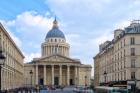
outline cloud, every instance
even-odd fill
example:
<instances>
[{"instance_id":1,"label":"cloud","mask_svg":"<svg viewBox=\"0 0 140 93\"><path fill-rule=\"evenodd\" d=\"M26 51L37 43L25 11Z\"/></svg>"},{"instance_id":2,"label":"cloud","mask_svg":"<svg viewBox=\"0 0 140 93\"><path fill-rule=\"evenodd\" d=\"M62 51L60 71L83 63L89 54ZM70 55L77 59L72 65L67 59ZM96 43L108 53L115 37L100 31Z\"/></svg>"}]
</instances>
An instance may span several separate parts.
<instances>
[{"instance_id":1,"label":"cloud","mask_svg":"<svg viewBox=\"0 0 140 93\"><path fill-rule=\"evenodd\" d=\"M37 58L41 57L41 53L39 52L37 53L30 53L28 54L24 53L25 57L24 61L25 63L30 62L34 59L32 58Z\"/></svg>"},{"instance_id":2,"label":"cloud","mask_svg":"<svg viewBox=\"0 0 140 93\"><path fill-rule=\"evenodd\" d=\"M52 26L52 21L55 20L51 17L46 17L49 15L48 13L43 15L40 14L35 11L27 11L22 13L18 15L17 15L15 19L6 21L5 20L1 20L1 21L4 25L4 26L12 38L21 50L24 51L25 58L25 62L29 62L34 57L38 57L40 53L41 47L41 43L43 43L45 38L46 33L50 30Z\"/></svg>"},{"instance_id":3,"label":"cloud","mask_svg":"<svg viewBox=\"0 0 140 93\"><path fill-rule=\"evenodd\" d=\"M16 42L22 42L18 44L23 48L21 49L25 52L25 56L27 55L26 61L30 60L33 58L28 58L29 55L30 56L34 57L39 55L40 51L40 46L43 41L44 43L44 39L46 34L50 29L52 25L52 21L53 21L52 15L56 15L58 19L59 24L59 28L63 31L66 36L67 42L70 44L71 48L70 52L72 57L80 58L82 63L87 64L93 64L93 56L97 54L99 52L98 49L98 45L103 42L107 40L111 40L113 37L113 31L118 28L123 28L129 25L130 21L134 19L139 19L140 15L140 5L139 0L129 0L125 0L120 2L120 0L74 0L76 1L70 0L46 0L46 4L49 8L51 12L46 11L46 13L42 14L40 14L36 11L32 10L33 11L27 11L17 15L15 19L6 21L7 26L9 30L18 40L15 39Z\"/></svg>"},{"instance_id":4,"label":"cloud","mask_svg":"<svg viewBox=\"0 0 140 93\"><path fill-rule=\"evenodd\" d=\"M64 26L62 25L63 30L66 34L67 41L70 43L71 47L71 56L74 57L80 58L82 63L86 64L90 64L93 65L93 58L99 51L99 45L107 40L112 40L114 35L114 31L115 29L127 27L133 19L139 19L140 15L140 10L139 12L140 7L139 0L127 0L127 3L126 0L120 2L120 0L75 0L77 1L69 0L46 0L47 6L48 4L50 8L53 13L58 16Z\"/></svg>"}]
</instances>

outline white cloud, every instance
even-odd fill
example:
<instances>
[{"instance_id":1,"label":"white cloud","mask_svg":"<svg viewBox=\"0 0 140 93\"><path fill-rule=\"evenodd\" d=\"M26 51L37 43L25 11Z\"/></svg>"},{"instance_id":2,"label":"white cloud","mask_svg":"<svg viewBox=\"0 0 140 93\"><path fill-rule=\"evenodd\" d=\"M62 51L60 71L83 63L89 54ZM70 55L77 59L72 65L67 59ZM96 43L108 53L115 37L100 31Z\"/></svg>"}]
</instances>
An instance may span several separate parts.
<instances>
[{"instance_id":1,"label":"white cloud","mask_svg":"<svg viewBox=\"0 0 140 93\"><path fill-rule=\"evenodd\" d=\"M115 24L114 26L114 30L117 29L123 29L128 26L129 26L132 20L121 20L121 21Z\"/></svg>"},{"instance_id":2,"label":"white cloud","mask_svg":"<svg viewBox=\"0 0 140 93\"><path fill-rule=\"evenodd\" d=\"M34 11L27 11L22 13L18 15L17 15L16 19L6 21L2 20L1 21L4 25L4 26L17 45L19 46L22 51L24 51L25 55L25 62L27 62L31 61L33 57L37 57L40 56L41 52L40 54L41 47L41 43L43 43L45 38L46 33L50 30L52 26L52 22L54 19L49 17L49 18L43 15L41 15ZM49 15L48 13L44 15Z\"/></svg>"},{"instance_id":3,"label":"white cloud","mask_svg":"<svg viewBox=\"0 0 140 93\"><path fill-rule=\"evenodd\" d=\"M52 18L48 18L45 16L41 15L34 11L25 11L27 12L23 12L22 14L17 15L16 19L8 21L7 24L9 26L14 26L20 31L21 30L25 32L29 31L27 30L23 30L26 29L31 28L40 29L40 31L46 31L46 29L50 29L52 26L52 21L53 19ZM39 32L38 29L37 32ZM32 32L31 30L30 32Z\"/></svg>"},{"instance_id":4,"label":"white cloud","mask_svg":"<svg viewBox=\"0 0 140 93\"><path fill-rule=\"evenodd\" d=\"M30 62L34 59L32 58L38 58L42 55L39 53L24 53L25 57L24 61L25 63Z\"/></svg>"}]
</instances>

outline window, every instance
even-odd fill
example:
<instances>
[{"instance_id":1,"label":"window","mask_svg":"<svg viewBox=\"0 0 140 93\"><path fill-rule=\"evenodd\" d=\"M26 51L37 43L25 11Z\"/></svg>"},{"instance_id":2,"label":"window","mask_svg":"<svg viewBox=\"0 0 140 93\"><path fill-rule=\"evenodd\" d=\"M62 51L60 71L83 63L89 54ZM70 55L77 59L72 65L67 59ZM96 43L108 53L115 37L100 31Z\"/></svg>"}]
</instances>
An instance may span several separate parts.
<instances>
[{"instance_id":1,"label":"window","mask_svg":"<svg viewBox=\"0 0 140 93\"><path fill-rule=\"evenodd\" d=\"M126 72L124 72L124 80L126 80Z\"/></svg>"},{"instance_id":2,"label":"window","mask_svg":"<svg viewBox=\"0 0 140 93\"><path fill-rule=\"evenodd\" d=\"M134 68L135 68L135 59L131 59L131 67Z\"/></svg>"},{"instance_id":3,"label":"window","mask_svg":"<svg viewBox=\"0 0 140 93\"><path fill-rule=\"evenodd\" d=\"M51 43L53 41L51 38Z\"/></svg>"},{"instance_id":4,"label":"window","mask_svg":"<svg viewBox=\"0 0 140 93\"><path fill-rule=\"evenodd\" d=\"M129 38L131 39L130 42L131 45L134 45L135 43L135 38L133 37Z\"/></svg>"},{"instance_id":5,"label":"window","mask_svg":"<svg viewBox=\"0 0 140 93\"><path fill-rule=\"evenodd\" d=\"M122 57L122 51L121 53L121 59Z\"/></svg>"},{"instance_id":6,"label":"window","mask_svg":"<svg viewBox=\"0 0 140 93\"><path fill-rule=\"evenodd\" d=\"M131 56L135 56L135 48L131 48Z\"/></svg>"},{"instance_id":7,"label":"window","mask_svg":"<svg viewBox=\"0 0 140 93\"><path fill-rule=\"evenodd\" d=\"M118 44L118 51L119 49L119 42Z\"/></svg>"},{"instance_id":8,"label":"window","mask_svg":"<svg viewBox=\"0 0 140 93\"><path fill-rule=\"evenodd\" d=\"M55 39L55 42L57 42L57 39Z\"/></svg>"},{"instance_id":9,"label":"window","mask_svg":"<svg viewBox=\"0 0 140 93\"><path fill-rule=\"evenodd\" d=\"M122 47L122 40L121 42L121 49Z\"/></svg>"},{"instance_id":10,"label":"window","mask_svg":"<svg viewBox=\"0 0 140 93\"><path fill-rule=\"evenodd\" d=\"M125 56L125 48L124 50L124 58Z\"/></svg>"},{"instance_id":11,"label":"window","mask_svg":"<svg viewBox=\"0 0 140 93\"><path fill-rule=\"evenodd\" d=\"M131 72L131 79L135 79L135 72Z\"/></svg>"},{"instance_id":12,"label":"window","mask_svg":"<svg viewBox=\"0 0 140 93\"><path fill-rule=\"evenodd\" d=\"M125 38L124 40L124 47L125 45Z\"/></svg>"}]
</instances>

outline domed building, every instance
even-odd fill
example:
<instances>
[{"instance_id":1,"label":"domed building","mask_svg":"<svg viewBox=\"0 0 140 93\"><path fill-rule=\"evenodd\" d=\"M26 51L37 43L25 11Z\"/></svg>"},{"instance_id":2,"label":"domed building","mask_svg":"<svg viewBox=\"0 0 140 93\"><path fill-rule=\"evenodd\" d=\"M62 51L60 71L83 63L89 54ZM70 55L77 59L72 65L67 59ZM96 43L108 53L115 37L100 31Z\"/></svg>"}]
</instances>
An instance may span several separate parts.
<instances>
[{"instance_id":1,"label":"domed building","mask_svg":"<svg viewBox=\"0 0 140 93\"><path fill-rule=\"evenodd\" d=\"M90 85L91 71L91 65L87 65L81 64L80 60L78 59L76 59L70 58L69 53L70 46L66 41L66 39L64 33L59 29L57 20L55 19L53 23L53 27L52 28L47 34L45 38L45 42L42 43L41 48L41 57L39 58L35 58L31 61L33 62L26 63L24 66L24 69L25 85L33 85L31 86L40 85L63 85L67 86L74 85Z\"/></svg>"}]
</instances>

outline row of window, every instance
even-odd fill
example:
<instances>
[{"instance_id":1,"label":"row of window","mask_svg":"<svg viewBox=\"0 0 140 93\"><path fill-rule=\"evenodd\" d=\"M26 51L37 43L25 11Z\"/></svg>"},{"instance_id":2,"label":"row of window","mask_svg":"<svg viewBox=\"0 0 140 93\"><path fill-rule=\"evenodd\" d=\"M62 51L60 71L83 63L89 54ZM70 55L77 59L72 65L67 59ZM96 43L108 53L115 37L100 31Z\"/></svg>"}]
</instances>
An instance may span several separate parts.
<instances>
[{"instance_id":1,"label":"row of window","mask_svg":"<svg viewBox=\"0 0 140 93\"><path fill-rule=\"evenodd\" d=\"M2 45L3 51L7 52L12 56L16 58L16 60L20 61L18 62L23 62L23 59L21 55L20 57L21 54L19 52L12 43L9 39L5 34L6 33L2 32L4 33L0 32L0 42L3 42L1 43Z\"/></svg>"},{"instance_id":2,"label":"row of window","mask_svg":"<svg viewBox=\"0 0 140 93\"><path fill-rule=\"evenodd\" d=\"M64 40L62 39L49 39L46 41L51 42L64 42Z\"/></svg>"},{"instance_id":3,"label":"row of window","mask_svg":"<svg viewBox=\"0 0 140 93\"><path fill-rule=\"evenodd\" d=\"M125 42L126 44L125 40L124 38L124 40L120 42L120 45L119 42L117 46L115 46L115 51L116 51L125 46L126 45ZM135 37L131 37L130 40L130 45L134 45L135 43Z\"/></svg>"},{"instance_id":4,"label":"row of window","mask_svg":"<svg viewBox=\"0 0 140 93\"><path fill-rule=\"evenodd\" d=\"M122 72L120 73L115 73L114 75L110 76L105 76L104 74L104 79L108 80L109 81L115 81L122 80L126 80L126 72ZM133 70L131 73L131 80L132 80L136 79L135 74L136 74Z\"/></svg>"},{"instance_id":5,"label":"row of window","mask_svg":"<svg viewBox=\"0 0 140 93\"><path fill-rule=\"evenodd\" d=\"M104 75L103 77L102 77L104 81L103 82L107 81L105 82L113 81L126 80L126 72L122 72L118 73L115 73L109 76Z\"/></svg>"},{"instance_id":6,"label":"row of window","mask_svg":"<svg viewBox=\"0 0 140 93\"><path fill-rule=\"evenodd\" d=\"M3 84L2 89L5 89L10 88L8 89L13 88L19 87L20 86L17 86L22 84L22 79L18 79L23 77L21 76L23 75L19 74L12 73L6 70L2 70L2 77L3 75L2 80L2 86ZM11 85L12 83L12 87ZM4 78L3 79L3 77L4 77Z\"/></svg>"}]
</instances>

